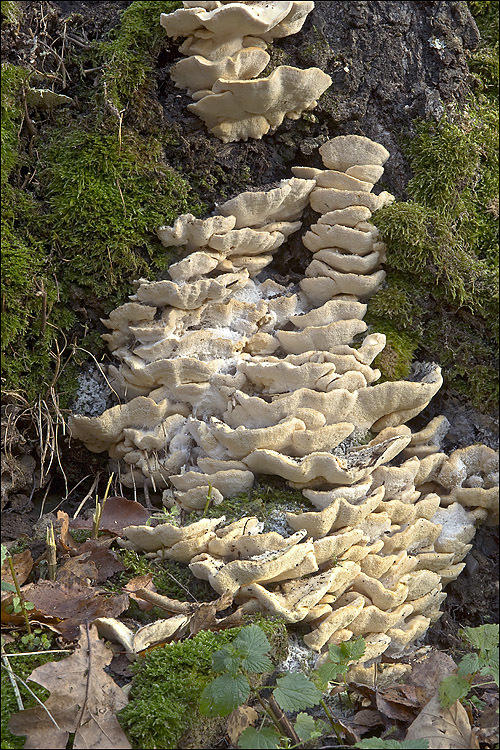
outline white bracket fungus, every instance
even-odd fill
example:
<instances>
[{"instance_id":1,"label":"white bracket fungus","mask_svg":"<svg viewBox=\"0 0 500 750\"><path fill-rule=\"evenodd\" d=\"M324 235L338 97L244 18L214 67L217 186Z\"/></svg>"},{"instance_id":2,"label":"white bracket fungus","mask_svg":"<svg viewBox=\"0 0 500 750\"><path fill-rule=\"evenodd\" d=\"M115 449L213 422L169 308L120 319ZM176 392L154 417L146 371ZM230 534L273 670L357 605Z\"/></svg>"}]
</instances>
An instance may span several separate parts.
<instances>
[{"instance_id":1,"label":"white bracket fungus","mask_svg":"<svg viewBox=\"0 0 500 750\"><path fill-rule=\"evenodd\" d=\"M186 89L195 101L187 107L204 121L211 132L224 142L262 138L269 130L278 128L285 118L298 119L304 111L315 108L319 98L331 84L331 78L319 68L301 69L289 66L278 66L267 78L256 78L268 64L270 56L264 49L273 38L281 38L298 32L314 6L314 2L267 2L183 3L184 7L169 14L161 14L160 22L171 38L187 37L178 50L189 57L178 61L170 71L171 77L177 87Z\"/></svg>"},{"instance_id":2,"label":"white bracket fungus","mask_svg":"<svg viewBox=\"0 0 500 750\"><path fill-rule=\"evenodd\" d=\"M221 205L216 216L198 220L188 213L157 232L164 245L180 247L185 256L171 267L171 280L136 282L136 295L109 315L105 337L116 359L109 376L124 402L93 418L74 415L70 422L72 433L95 452L106 451L118 464L123 485L167 492L166 502L194 512L251 488L256 473L276 474L300 489L316 510L285 514L291 536L264 530L256 517L242 518L224 528L222 519L202 519L186 526L128 527L122 544L185 563L219 593L229 591L245 612L258 611L282 615L288 623L306 621L312 630L304 639L315 651L361 634L367 641L366 663L385 652L393 657L406 652L439 616L446 584L460 574L478 521L494 522L498 514L498 454L479 444L446 455L440 448L449 423L439 416L415 434L404 423L423 411L443 381L438 366L423 367L420 380L377 383L381 373L370 365L385 346L385 336L369 331L363 320L367 299L383 283L385 250L370 219L374 209L394 199L388 194L370 193L389 155L383 147L359 136L340 136L320 148L326 169L295 168L295 176L269 191L245 192ZM304 234L304 244L314 255L298 288L259 279L258 272L299 226L306 205L323 214ZM211 28L216 18L232 18L235 3L187 3L175 22L192 47L231 49L229 36L221 40ZM269 26L271 36L284 21L300 23L302 3L251 3L242 15ZM368 429L379 434L361 445Z\"/></svg>"}]
</instances>

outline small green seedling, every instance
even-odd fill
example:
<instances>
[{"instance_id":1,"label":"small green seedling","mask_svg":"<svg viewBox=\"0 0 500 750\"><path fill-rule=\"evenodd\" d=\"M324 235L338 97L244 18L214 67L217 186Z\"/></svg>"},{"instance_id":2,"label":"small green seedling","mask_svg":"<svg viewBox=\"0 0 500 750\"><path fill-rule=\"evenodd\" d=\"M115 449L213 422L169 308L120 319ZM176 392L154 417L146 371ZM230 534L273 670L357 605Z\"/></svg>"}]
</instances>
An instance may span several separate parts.
<instances>
[{"instance_id":1,"label":"small green seedling","mask_svg":"<svg viewBox=\"0 0 500 750\"><path fill-rule=\"evenodd\" d=\"M499 624L486 624L475 628L467 627L461 630L459 634L464 642L472 646L475 651L467 654L459 662L457 672L443 679L439 687L439 699L442 706L447 709L458 700L461 701L468 700L479 708L485 707L481 701L474 696L467 698L472 687L479 687L494 684L499 688ZM479 685L473 685L474 678L478 675L493 678Z\"/></svg>"},{"instance_id":2,"label":"small green seedling","mask_svg":"<svg viewBox=\"0 0 500 750\"><path fill-rule=\"evenodd\" d=\"M329 725L308 715L304 710L320 704L325 711L331 725L339 737L341 727L334 719L325 702L323 696L329 685L339 674L345 678L350 662L361 657L365 649L365 641L360 639L340 647L332 646L329 653L329 660L311 675L311 680L301 672L287 673L278 678L274 687L256 688L253 676L271 672L274 666L268 655L271 647L265 633L255 624L242 629L234 641L212 655L212 668L219 676L205 687L200 700L200 710L206 717L226 716L250 699L255 699L260 703L272 725L262 726L258 729L250 727L243 731L238 742L238 748L269 748L290 747L320 737L329 731ZM293 725L284 716L284 712L299 712ZM261 694L262 690L271 690L271 696L265 699Z\"/></svg>"},{"instance_id":3,"label":"small green seedling","mask_svg":"<svg viewBox=\"0 0 500 750\"><path fill-rule=\"evenodd\" d=\"M25 600L21 592L11 555L9 555L6 547L1 544L1 566L7 560L13 581L13 585L6 581L1 581L1 587L2 591L16 592L16 596L13 597L11 604L6 606L7 613L22 614L25 621L28 636L32 636L32 631L28 615L28 611L34 609L34 603Z\"/></svg>"}]
</instances>

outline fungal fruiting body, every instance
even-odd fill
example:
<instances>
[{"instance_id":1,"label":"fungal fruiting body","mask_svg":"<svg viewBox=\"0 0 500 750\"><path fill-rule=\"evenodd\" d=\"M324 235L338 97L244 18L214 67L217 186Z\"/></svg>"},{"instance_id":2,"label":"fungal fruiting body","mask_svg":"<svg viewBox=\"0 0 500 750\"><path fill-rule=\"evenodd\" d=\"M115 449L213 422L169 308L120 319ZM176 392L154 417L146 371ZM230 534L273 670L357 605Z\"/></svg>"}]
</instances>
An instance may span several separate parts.
<instances>
[{"instance_id":1,"label":"fungal fruiting body","mask_svg":"<svg viewBox=\"0 0 500 750\"><path fill-rule=\"evenodd\" d=\"M448 424L442 416L414 434L405 423L423 410L442 384L439 366L422 365L411 381L377 383L381 374L372 364L385 345L385 336L369 330L363 320L369 298L383 283L385 248L370 220L374 211L395 199L389 193L371 193L389 155L383 147L361 136L340 136L320 147L325 170L297 166L292 177L269 191L242 193L218 207L216 214L203 220L184 214L171 226L157 230L163 244L180 248L184 257L169 268L170 280L136 282L136 294L104 321L110 332L105 336L118 365L110 367L108 377L124 402L95 417L72 416L71 431L93 451L108 451L125 486L163 490L166 504L176 503L189 512L204 509L209 491L213 503L251 488L256 474L275 474L303 492L305 512L286 514L290 536L264 531L257 518L244 518L224 527L224 519L202 520L174 531L168 525L124 529L124 544L188 564L194 575L210 582L218 594L229 590L244 609L282 615L288 622L307 621L312 630L304 639L313 650L362 634L367 642L366 662L386 653L394 657L405 652L440 615L444 586L460 574L478 521L494 521L498 510L498 455L484 446L472 446L447 455L440 449ZM307 204L320 215L302 238L312 260L298 286L283 286L260 274L291 233L298 231Z\"/></svg>"},{"instance_id":2,"label":"fungal fruiting body","mask_svg":"<svg viewBox=\"0 0 500 750\"><path fill-rule=\"evenodd\" d=\"M331 78L319 68L301 69L289 66L279 66L265 78L256 78L266 67L271 58L265 50L271 40L298 33L314 6L314 2L183 2L184 7L169 14L161 14L160 22L170 37L186 37L179 49L186 57L175 64L170 71L171 77L177 87L186 89L195 101L187 107L204 121L211 132L224 142L261 138L270 130L279 127L285 118L298 119L304 111L315 108L319 98L331 84Z\"/></svg>"}]
</instances>

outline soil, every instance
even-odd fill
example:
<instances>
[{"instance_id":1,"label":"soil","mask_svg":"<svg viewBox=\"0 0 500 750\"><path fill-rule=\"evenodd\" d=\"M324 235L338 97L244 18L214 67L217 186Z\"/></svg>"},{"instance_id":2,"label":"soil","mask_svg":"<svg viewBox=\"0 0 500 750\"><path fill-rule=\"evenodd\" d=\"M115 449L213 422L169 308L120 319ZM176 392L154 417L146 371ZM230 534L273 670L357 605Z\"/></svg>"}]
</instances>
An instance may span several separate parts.
<instances>
[{"instance_id":1,"label":"soil","mask_svg":"<svg viewBox=\"0 0 500 750\"><path fill-rule=\"evenodd\" d=\"M479 32L464 2L360 2L318 2L298 38L278 40L274 43L275 53L284 55L284 64L303 66L320 65L333 79L332 87L309 119L286 120L277 132L257 141L224 144L208 134L202 122L187 110L188 96L174 87L168 75L169 66L180 57L176 44L172 43L156 63L157 95L166 126L182 132L183 149L166 145L164 161L188 175L210 174L220 169L228 176L235 193L241 191L240 173L246 169L246 188L269 185L289 175L291 164L321 166L316 147L331 137L348 133L365 135L385 145L391 153L383 184L400 199L406 199L405 187L411 175L401 148L400 133L411 133L413 118L437 118L452 99L462 104L471 85L466 62L467 53L478 45ZM120 12L131 3L124 1L78 2L48 2L22 2L24 16L19 28L2 31L2 59L20 65L29 63L45 73L58 64L66 20L72 16L72 31L84 44L101 39L119 22ZM498 529L484 526L476 534L464 573L448 587L443 617L428 631L427 642L453 653L461 644L457 634L460 628L498 621ZM65 485L55 462L41 490L33 493L33 482L19 480L4 516L1 538L9 542L22 536L32 537L34 524L40 514L58 507L72 514L84 496L92 480L87 479L64 503ZM495 446L498 425L493 415L482 415L461 404L435 402L425 415L428 419L444 409L452 424L453 447L479 441ZM62 441L61 456L69 487L105 468L106 458L89 453L82 446ZM270 266L275 279L300 277L308 260L300 244L293 245ZM19 435L14 436L8 450L17 457L34 456L38 466L40 457L32 424L25 418L18 423ZM216 202L232 196L221 193L216 180L208 183L202 196L211 209ZM72 95L78 84L78 70L69 68L70 79L66 93ZM34 49L34 34L55 51L43 54L43 44ZM50 477L53 482L42 505Z\"/></svg>"}]
</instances>

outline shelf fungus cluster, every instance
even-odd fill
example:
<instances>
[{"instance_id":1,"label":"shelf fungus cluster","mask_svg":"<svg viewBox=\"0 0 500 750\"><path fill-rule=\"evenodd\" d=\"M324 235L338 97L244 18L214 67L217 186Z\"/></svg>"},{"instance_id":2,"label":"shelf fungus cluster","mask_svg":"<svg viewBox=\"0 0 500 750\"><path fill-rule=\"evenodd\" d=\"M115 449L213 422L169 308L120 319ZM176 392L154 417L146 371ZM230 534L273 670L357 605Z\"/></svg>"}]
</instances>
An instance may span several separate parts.
<instances>
[{"instance_id":1,"label":"shelf fungus cluster","mask_svg":"<svg viewBox=\"0 0 500 750\"><path fill-rule=\"evenodd\" d=\"M377 383L381 375L372 362L385 346L385 336L369 330L363 320L369 298L383 283L384 248L371 221L373 211L394 199L387 193L371 193L389 153L381 146L361 136L340 136L320 147L325 169L295 167L295 176L264 192L245 192L219 206L216 214L205 219L182 214L172 226L157 230L163 244L180 248L180 260L169 268L170 280L137 280L135 295L103 321L109 330L105 337L118 365L109 367L108 378L123 402L97 417L72 416L71 432L94 452L108 451L123 485L162 491L166 505L176 504L190 512L251 489L256 474L276 475L303 492L305 512L286 514L289 536L265 530L257 518L243 518L226 526L223 519L202 519L186 526L128 527L123 544L187 564L195 576L207 580L219 595L229 591L244 611L282 615L289 623L306 621L312 630L304 639L313 650L362 634L367 639L367 662L384 653L394 656L405 652L439 616L444 586L460 574L478 521L495 522L498 512L498 455L482 444L456 450L449 456L440 449L449 424L440 416L414 434L405 423L423 410L442 384L439 366L421 364L410 381ZM302 228L301 215L308 204L321 216L303 235L304 246L314 255L299 285L281 286L262 272L288 236Z\"/></svg>"},{"instance_id":2,"label":"shelf fungus cluster","mask_svg":"<svg viewBox=\"0 0 500 750\"><path fill-rule=\"evenodd\" d=\"M274 39L298 33L315 3L294 1L289 2L184 2L183 7L169 14L161 14L160 22L170 37L186 37L179 49L186 57L175 64L169 72L176 86L187 90L194 102L187 107L204 121L211 132L224 142L260 138L270 130L279 127L285 118L298 119L304 111L314 108L319 98L331 84L331 78L318 68L301 69L289 66L278 66L268 77L256 78L266 67L271 59L265 48Z\"/></svg>"}]
</instances>

